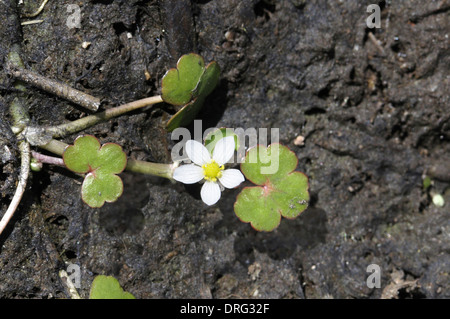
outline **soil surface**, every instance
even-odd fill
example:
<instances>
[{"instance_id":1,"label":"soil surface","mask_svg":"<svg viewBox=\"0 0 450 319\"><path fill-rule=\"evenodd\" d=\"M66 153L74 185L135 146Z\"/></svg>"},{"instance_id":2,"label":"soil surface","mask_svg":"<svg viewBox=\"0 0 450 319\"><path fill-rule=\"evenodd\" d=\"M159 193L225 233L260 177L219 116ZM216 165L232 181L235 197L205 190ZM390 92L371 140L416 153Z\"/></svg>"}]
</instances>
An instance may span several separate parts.
<instances>
[{"instance_id":1,"label":"soil surface","mask_svg":"<svg viewBox=\"0 0 450 319\"><path fill-rule=\"evenodd\" d=\"M42 0L0 1L0 153L0 215L6 211L17 182L20 163L16 137L10 129L9 105L17 94L6 71L5 59L13 44L19 44L25 67L49 78L56 79L102 99L103 109L160 93L161 78L183 53L198 52L208 61L216 60L222 68L221 83L206 101L199 116L203 127L279 128L280 142L291 148L299 158L298 170L310 177L310 207L295 220L283 220L275 232L259 233L237 219L232 206L240 189L223 192L218 204L209 208L200 200L198 188L155 177L123 172L124 194L118 201L93 210L80 200L80 177L53 165L32 173L20 208L0 238L0 298L69 298L68 287L58 274L72 263L81 267L81 298L87 298L93 278L99 274L115 276L124 288L139 298L450 298L450 174L449 23L450 1L220 0L203 1L139 0L51 0L36 18L21 18L23 14L36 11ZM166 122L176 110L165 103L100 124L85 131L105 142L118 142L131 158L170 164L170 150L176 143L165 129ZM27 84L26 105L33 125L54 125L86 116L84 109ZM367 6L376 2L381 10L381 28L367 28ZM382 272L380 289L367 286L369 264L377 264ZM76 4L82 17L78 28L69 23L77 12L68 6ZM442 208L433 204L432 197L440 193L446 202ZM34 19L44 22L16 27L21 22ZM422 186L426 175L431 178L431 187ZM62 139L71 144L77 134Z\"/></svg>"}]
</instances>

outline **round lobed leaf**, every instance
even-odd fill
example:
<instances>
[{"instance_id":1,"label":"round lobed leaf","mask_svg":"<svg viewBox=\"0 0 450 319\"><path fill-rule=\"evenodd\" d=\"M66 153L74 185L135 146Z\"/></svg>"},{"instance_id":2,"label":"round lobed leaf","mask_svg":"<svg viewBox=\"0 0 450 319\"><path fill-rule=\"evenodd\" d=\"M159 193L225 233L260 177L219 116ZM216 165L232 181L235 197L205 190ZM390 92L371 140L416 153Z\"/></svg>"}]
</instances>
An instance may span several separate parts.
<instances>
[{"instance_id":1,"label":"round lobed leaf","mask_svg":"<svg viewBox=\"0 0 450 319\"><path fill-rule=\"evenodd\" d=\"M192 53L183 56L179 59L176 69L170 69L163 78L162 83L162 99L167 103L179 106L184 105L168 122L166 127L168 131L173 131L175 128L189 124L196 116L202 107L206 96L212 92L219 82L220 78L220 69L217 63L214 61L205 66L203 58L197 54Z\"/></svg>"},{"instance_id":2,"label":"round lobed leaf","mask_svg":"<svg viewBox=\"0 0 450 319\"><path fill-rule=\"evenodd\" d=\"M284 177L288 173L294 171L298 163L298 160L295 154L288 148L278 143L274 143L266 147L263 145L259 145L248 150L246 154L244 162L241 165L241 169L245 176L256 185L264 185L269 177L273 181L274 180L280 177Z\"/></svg>"},{"instance_id":3,"label":"round lobed leaf","mask_svg":"<svg viewBox=\"0 0 450 319\"><path fill-rule=\"evenodd\" d=\"M259 231L270 231L278 227L281 219L281 216L274 205L275 204L264 195L264 189L261 187L245 187L238 196L234 205L234 209L237 216L242 222L250 223L253 228Z\"/></svg>"},{"instance_id":4,"label":"round lobed leaf","mask_svg":"<svg viewBox=\"0 0 450 319\"><path fill-rule=\"evenodd\" d=\"M88 135L77 137L73 145L69 145L64 151L63 156L64 163L68 169L72 170L73 172L83 174L89 172L92 168L91 166L97 156L97 153L101 146L99 140L93 136Z\"/></svg>"},{"instance_id":5,"label":"round lobed leaf","mask_svg":"<svg viewBox=\"0 0 450 319\"><path fill-rule=\"evenodd\" d=\"M93 208L98 208L103 206L105 202L114 202L122 195L123 191L123 183L120 177L116 175L108 173L101 173L104 171L98 170L88 174L83 181L82 188L81 192L83 201L88 205Z\"/></svg>"},{"instance_id":6,"label":"round lobed leaf","mask_svg":"<svg viewBox=\"0 0 450 319\"><path fill-rule=\"evenodd\" d=\"M271 231L279 226L281 216L290 219L297 217L307 208L310 197L308 191L309 184L307 176L303 173L294 171L297 165L298 160L294 153L285 146L278 144L273 144L266 148L260 145L249 150L246 155L245 162L241 164L241 169L247 179L260 186L245 188L238 196L234 206L235 213L240 220L251 223L252 227L259 231Z\"/></svg>"},{"instance_id":7,"label":"round lobed leaf","mask_svg":"<svg viewBox=\"0 0 450 319\"><path fill-rule=\"evenodd\" d=\"M272 188L268 196L276 205L280 214L285 218L292 219L296 217L307 208L309 200L308 185L308 180L305 174L298 172L293 172L288 174L283 178L278 179L271 184Z\"/></svg>"},{"instance_id":8,"label":"round lobed leaf","mask_svg":"<svg viewBox=\"0 0 450 319\"><path fill-rule=\"evenodd\" d=\"M183 105L190 102L193 97L193 92L197 87L204 70L205 63L203 58L197 54L192 53L184 55L178 60L176 69L175 67L167 71L162 80L162 99L167 103L175 105Z\"/></svg>"},{"instance_id":9,"label":"round lobed leaf","mask_svg":"<svg viewBox=\"0 0 450 319\"><path fill-rule=\"evenodd\" d=\"M81 192L83 201L90 206L95 208L100 207L106 202L113 202L119 198L123 191L123 183L119 176L115 175L120 173L125 169L127 161L126 155L123 151L120 145L113 143L107 143L102 146L96 137L90 135L86 135L77 138L73 145L67 147L63 154L63 159L66 166L71 170L77 173L83 174L87 174L83 182Z\"/></svg>"},{"instance_id":10,"label":"round lobed leaf","mask_svg":"<svg viewBox=\"0 0 450 319\"><path fill-rule=\"evenodd\" d=\"M109 173L114 174L118 174L122 172L126 167L127 159L126 155L123 151L122 147L120 145L113 143L104 143L98 152L98 155L95 161L96 165L93 166L98 168L98 170L103 170Z\"/></svg>"}]
</instances>

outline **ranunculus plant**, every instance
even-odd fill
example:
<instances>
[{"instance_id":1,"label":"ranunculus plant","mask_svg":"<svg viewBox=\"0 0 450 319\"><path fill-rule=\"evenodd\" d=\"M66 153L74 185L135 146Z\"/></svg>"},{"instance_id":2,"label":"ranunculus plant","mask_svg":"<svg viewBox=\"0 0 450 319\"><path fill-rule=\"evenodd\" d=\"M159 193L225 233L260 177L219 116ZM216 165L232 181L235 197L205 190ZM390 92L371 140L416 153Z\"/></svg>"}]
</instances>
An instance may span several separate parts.
<instances>
[{"instance_id":1,"label":"ranunculus plant","mask_svg":"<svg viewBox=\"0 0 450 319\"><path fill-rule=\"evenodd\" d=\"M236 151L243 142L234 134L230 133L224 128L214 131L208 135L204 142L190 140L185 143L185 150L190 162L183 164L176 162L170 164L154 163L127 158L126 154L120 145L113 143L102 144L97 138L91 135L81 135L74 140L73 145L68 145L56 139L84 130L96 124L135 110L154 104L164 102L174 105L177 110L176 114L167 122L166 127L169 132L192 121L200 110L206 98L220 82L220 68L215 61L206 64L200 55L193 53L181 56L175 68L168 70L162 80L161 95L138 100L66 123L54 126L33 126L21 104L16 101L9 106L15 123L11 129L21 142L20 147L22 159L21 173L17 190L10 206L0 222L0 233L5 227L19 203L26 185L31 162L34 167L40 169L42 163L61 165L84 177L81 189L81 198L89 206L95 208L103 206L105 202L115 202L123 192L123 184L119 174L125 170L163 177L186 184L203 183L200 193L201 198L206 205L214 205L220 200L222 191L239 187L247 179L256 185L243 188L234 205L234 209L238 218L259 231L271 231L279 225L282 216L288 219L295 218L306 209L309 201L308 180L305 174L296 171L297 156L285 146L278 144L273 144L267 147L259 145L249 149L240 169L229 167ZM19 71L15 70L11 75L20 76L21 80L33 79L38 82L41 77L35 74L29 77L23 67ZM61 159L30 151L30 147L38 147L61 156ZM71 88L53 81L51 85L61 85L57 92L70 92ZM78 93L71 92L66 98L69 99ZM91 97L96 104L99 98ZM86 94L83 99L90 99ZM30 153L34 159L30 161ZM77 99L71 101L76 103Z\"/></svg>"}]
</instances>

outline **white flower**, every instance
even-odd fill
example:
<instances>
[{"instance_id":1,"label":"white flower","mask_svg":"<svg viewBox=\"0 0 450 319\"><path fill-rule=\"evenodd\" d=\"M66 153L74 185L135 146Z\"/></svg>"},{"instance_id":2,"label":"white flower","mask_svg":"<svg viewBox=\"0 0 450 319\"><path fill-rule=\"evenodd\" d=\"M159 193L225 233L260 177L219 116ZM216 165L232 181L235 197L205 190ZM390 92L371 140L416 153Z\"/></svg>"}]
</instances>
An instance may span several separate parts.
<instances>
[{"instance_id":1,"label":"white flower","mask_svg":"<svg viewBox=\"0 0 450 319\"><path fill-rule=\"evenodd\" d=\"M221 185L226 188L235 188L245 180L243 174L237 169L224 169L224 164L228 162L234 154L235 146L234 137L230 136L222 138L218 141L214 149L212 156L204 145L194 140L187 141L185 147L186 153L193 164L182 165L174 170L173 177L176 180L185 184L191 184L206 180L201 190L201 197L204 203L208 205L214 205L221 197Z\"/></svg>"}]
</instances>

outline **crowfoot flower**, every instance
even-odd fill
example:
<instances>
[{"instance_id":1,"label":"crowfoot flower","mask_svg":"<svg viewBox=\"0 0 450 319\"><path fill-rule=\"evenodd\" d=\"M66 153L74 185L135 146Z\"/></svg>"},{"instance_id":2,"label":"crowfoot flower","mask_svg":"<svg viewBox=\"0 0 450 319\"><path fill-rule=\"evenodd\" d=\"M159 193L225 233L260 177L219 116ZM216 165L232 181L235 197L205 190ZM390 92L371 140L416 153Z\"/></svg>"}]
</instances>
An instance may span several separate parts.
<instances>
[{"instance_id":1,"label":"crowfoot flower","mask_svg":"<svg viewBox=\"0 0 450 319\"><path fill-rule=\"evenodd\" d=\"M185 148L187 154L189 158L193 163L180 166L176 168L173 174L174 179L185 184L193 184L205 180L201 190L201 197L204 203L208 205L214 205L220 199L222 186L229 189L234 188L241 184L245 179L242 173L237 169L225 169L224 165L230 160L234 153L235 147L235 142L233 136L223 138L218 141L213 151L212 156L205 146L194 140L187 141Z\"/></svg>"}]
</instances>

